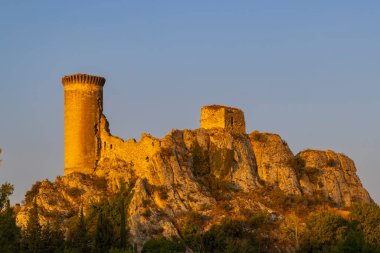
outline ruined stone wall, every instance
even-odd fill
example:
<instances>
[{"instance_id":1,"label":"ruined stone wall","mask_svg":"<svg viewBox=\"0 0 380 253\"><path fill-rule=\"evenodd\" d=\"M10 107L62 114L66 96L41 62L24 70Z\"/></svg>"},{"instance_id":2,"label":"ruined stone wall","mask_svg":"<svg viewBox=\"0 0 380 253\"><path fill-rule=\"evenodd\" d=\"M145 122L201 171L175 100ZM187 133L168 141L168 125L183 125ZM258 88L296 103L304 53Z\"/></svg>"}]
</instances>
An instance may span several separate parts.
<instances>
[{"instance_id":1,"label":"ruined stone wall","mask_svg":"<svg viewBox=\"0 0 380 253\"><path fill-rule=\"evenodd\" d=\"M235 131L240 133L244 133L246 132L245 125L244 113L240 110L235 108L225 108L225 117L224 115L225 121L225 128L226 130Z\"/></svg>"},{"instance_id":2,"label":"ruined stone wall","mask_svg":"<svg viewBox=\"0 0 380 253\"><path fill-rule=\"evenodd\" d=\"M102 113L102 92L105 79L101 77L79 74L63 77L62 82L64 89L64 151L65 175L75 171L83 173L92 173L96 165L98 158L98 150L99 140L97 127L99 124Z\"/></svg>"},{"instance_id":3,"label":"ruined stone wall","mask_svg":"<svg viewBox=\"0 0 380 253\"><path fill-rule=\"evenodd\" d=\"M201 108L201 115L200 122L201 128L207 129L216 128L224 128L225 126L225 121L224 117L225 113L225 108L221 106L205 106Z\"/></svg>"},{"instance_id":4,"label":"ruined stone wall","mask_svg":"<svg viewBox=\"0 0 380 253\"><path fill-rule=\"evenodd\" d=\"M100 138L101 142L100 153L100 158L99 162L102 163L105 159L116 160L122 160L135 167L140 169L135 172L141 177L145 177L146 174L150 174L149 170L152 165L153 159L154 154L160 150L161 142L160 140L148 134L142 134L142 139L138 142L134 139L130 139L125 141L119 137L113 136L111 134L108 127L108 122L105 116L102 115L100 127Z\"/></svg>"},{"instance_id":5,"label":"ruined stone wall","mask_svg":"<svg viewBox=\"0 0 380 253\"><path fill-rule=\"evenodd\" d=\"M207 129L216 128L221 128L230 131L235 131L241 133L245 133L245 123L244 114L241 110L234 108L217 105L212 105L210 106L206 106L202 107L201 112L201 118L200 120L201 128Z\"/></svg>"}]
</instances>

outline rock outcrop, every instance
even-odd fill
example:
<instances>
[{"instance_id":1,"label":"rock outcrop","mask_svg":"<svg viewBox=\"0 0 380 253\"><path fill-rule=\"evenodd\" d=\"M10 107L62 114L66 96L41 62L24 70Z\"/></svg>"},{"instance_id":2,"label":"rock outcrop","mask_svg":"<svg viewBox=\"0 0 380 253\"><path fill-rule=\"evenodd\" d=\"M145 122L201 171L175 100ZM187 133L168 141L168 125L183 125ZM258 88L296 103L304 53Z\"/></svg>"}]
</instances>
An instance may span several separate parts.
<instances>
[{"instance_id":1,"label":"rock outcrop","mask_svg":"<svg viewBox=\"0 0 380 253\"><path fill-rule=\"evenodd\" d=\"M291 162L294 156L287 144L278 134L260 133L255 131L249 135L250 140L257 163L257 168L260 179L270 185L277 185L280 189L289 194L301 195L301 192L298 180L294 169Z\"/></svg>"},{"instance_id":2,"label":"rock outcrop","mask_svg":"<svg viewBox=\"0 0 380 253\"><path fill-rule=\"evenodd\" d=\"M305 166L301 173L300 183L304 193L311 195L321 195L339 205L345 206L349 206L353 203L358 202L370 202L371 199L368 193L362 185L356 173L356 168L354 162L344 154L338 154L330 150L325 151L311 150L306 150L299 153L298 156L305 161Z\"/></svg>"},{"instance_id":3,"label":"rock outcrop","mask_svg":"<svg viewBox=\"0 0 380 253\"><path fill-rule=\"evenodd\" d=\"M244 212L257 210L272 213L276 219L281 219L282 214L275 210L269 195L265 192L267 188L280 189L285 195L314 198L318 193L338 207L348 206L355 202L370 202L371 200L356 174L356 169L353 161L344 155L328 151L304 151L295 156L279 135L274 134L254 132L248 135L237 132L213 128L190 130L174 130L161 140L145 134L140 141L115 139L109 132L101 133L108 135L107 144L114 152L105 151L93 174L72 173L58 178L52 183L46 180L42 182L29 193L28 200L16 217L20 225L24 226L27 219L27 212L31 205L31 199L36 199L39 209L40 218L43 223L58 221L65 224L83 208L86 216L91 210L91 206L107 198L113 198L125 184L130 186L130 200L126 208L128 222L130 243L140 249L147 240L161 235L181 237L181 230L183 219L188 213L195 212L208 217L204 230L228 217L241 217ZM124 153L123 147L129 147L130 153Z\"/></svg>"}]
</instances>

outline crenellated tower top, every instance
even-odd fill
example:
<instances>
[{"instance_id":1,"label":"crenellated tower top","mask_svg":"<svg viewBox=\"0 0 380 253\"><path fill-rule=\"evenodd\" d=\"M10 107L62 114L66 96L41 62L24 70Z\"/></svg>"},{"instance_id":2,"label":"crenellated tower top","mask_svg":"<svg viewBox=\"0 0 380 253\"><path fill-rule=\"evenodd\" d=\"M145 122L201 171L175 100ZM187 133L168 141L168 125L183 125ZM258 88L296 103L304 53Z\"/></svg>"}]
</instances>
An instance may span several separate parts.
<instances>
[{"instance_id":1,"label":"crenellated tower top","mask_svg":"<svg viewBox=\"0 0 380 253\"><path fill-rule=\"evenodd\" d=\"M103 77L85 74L78 73L76 74L71 75L67 76L64 76L62 79L62 83L65 87L66 84L75 84L79 83L84 84L91 84L99 86L104 86L106 79Z\"/></svg>"}]
</instances>

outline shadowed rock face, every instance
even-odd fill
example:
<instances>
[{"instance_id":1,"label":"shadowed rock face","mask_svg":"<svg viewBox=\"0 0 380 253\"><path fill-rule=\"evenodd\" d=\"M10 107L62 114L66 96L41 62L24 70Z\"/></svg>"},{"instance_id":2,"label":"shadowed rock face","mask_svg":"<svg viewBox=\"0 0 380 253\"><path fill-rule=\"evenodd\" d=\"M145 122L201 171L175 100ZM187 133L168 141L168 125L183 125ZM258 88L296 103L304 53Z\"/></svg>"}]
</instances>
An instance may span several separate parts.
<instances>
[{"instance_id":1,"label":"shadowed rock face","mask_svg":"<svg viewBox=\"0 0 380 253\"><path fill-rule=\"evenodd\" d=\"M329 198L338 205L346 206L356 201L367 202L372 201L356 174L356 169L353 161L344 155L328 151L303 151L295 157L280 135L254 132L248 135L232 131L217 129L176 130L161 139L144 134L139 142L132 140L125 141L110 134L104 115L100 135L106 149L102 150L96 169L93 174L72 173L58 178L52 183L44 180L35 192L42 222L55 221L65 221L78 214L80 207L84 207L85 215L89 213L91 205L105 197L112 198L119 190L122 184L132 184L131 199L127 207L129 232L129 241L140 249L145 241L162 234L168 237L181 235L179 229L182 225L182 217L192 211L209 217L205 229L227 217L239 217L244 210L273 212L267 204L270 199L257 197L257 192L261 192L269 186L281 189L285 194L315 196L322 192L325 199ZM18 214L17 219L20 225L26 225L27 211L32 203L26 203ZM293 160L300 158L304 163L296 166ZM228 209L220 207L228 205Z\"/></svg>"}]
</instances>

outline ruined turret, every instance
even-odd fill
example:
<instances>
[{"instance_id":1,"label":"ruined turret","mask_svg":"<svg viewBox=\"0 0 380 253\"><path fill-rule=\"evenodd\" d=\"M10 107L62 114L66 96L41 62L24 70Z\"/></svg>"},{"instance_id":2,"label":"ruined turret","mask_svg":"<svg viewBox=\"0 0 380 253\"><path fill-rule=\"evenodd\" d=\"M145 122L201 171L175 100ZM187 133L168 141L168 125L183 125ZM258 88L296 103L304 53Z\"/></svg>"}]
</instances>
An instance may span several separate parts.
<instances>
[{"instance_id":1,"label":"ruined turret","mask_svg":"<svg viewBox=\"0 0 380 253\"><path fill-rule=\"evenodd\" d=\"M64 159L65 175L74 172L79 172L88 174L92 173L98 160L100 147L99 128L102 113L103 95L103 87L105 82L105 78L83 74L75 74L68 76L63 76L62 81L64 92L64 153L65 151Z\"/></svg>"},{"instance_id":2,"label":"ruined turret","mask_svg":"<svg viewBox=\"0 0 380 253\"><path fill-rule=\"evenodd\" d=\"M208 105L210 106L205 106L201 108L201 117L200 122L201 128L208 129L215 128L219 128L224 129L228 131L233 131L245 134L246 130L245 125L244 113L240 109L229 107L218 105Z\"/></svg>"}]
</instances>

